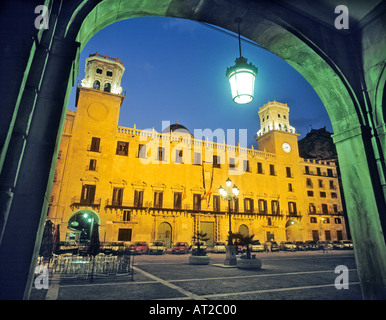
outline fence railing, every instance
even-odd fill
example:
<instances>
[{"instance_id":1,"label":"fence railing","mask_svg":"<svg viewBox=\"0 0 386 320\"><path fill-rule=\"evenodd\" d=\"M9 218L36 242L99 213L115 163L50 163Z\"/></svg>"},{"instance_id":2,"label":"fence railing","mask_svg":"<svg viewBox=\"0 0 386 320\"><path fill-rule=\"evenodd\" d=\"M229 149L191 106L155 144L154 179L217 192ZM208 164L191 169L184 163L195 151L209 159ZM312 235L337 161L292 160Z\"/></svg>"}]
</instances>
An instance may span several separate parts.
<instances>
[{"instance_id":1,"label":"fence railing","mask_svg":"<svg viewBox=\"0 0 386 320\"><path fill-rule=\"evenodd\" d=\"M71 255L59 255L55 256L48 262L41 257L38 260L37 266L42 265L48 266L48 268L50 275L59 274L61 275L61 279L71 278L78 279L83 279L98 278L112 276L128 276L132 281L134 273L133 271L134 263L134 256L130 255L108 256L110 255L98 254L95 258L87 256Z\"/></svg>"}]
</instances>

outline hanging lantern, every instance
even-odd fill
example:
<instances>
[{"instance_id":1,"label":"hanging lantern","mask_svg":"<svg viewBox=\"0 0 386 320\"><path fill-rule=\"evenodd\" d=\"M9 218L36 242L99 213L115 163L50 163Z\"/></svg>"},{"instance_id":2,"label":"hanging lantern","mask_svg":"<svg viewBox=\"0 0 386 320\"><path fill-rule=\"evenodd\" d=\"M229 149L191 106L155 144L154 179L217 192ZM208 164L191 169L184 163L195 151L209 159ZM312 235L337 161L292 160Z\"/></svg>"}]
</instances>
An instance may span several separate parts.
<instances>
[{"instance_id":1,"label":"hanging lantern","mask_svg":"<svg viewBox=\"0 0 386 320\"><path fill-rule=\"evenodd\" d=\"M238 18L234 21L238 23L238 27L239 49L240 57L235 59L235 65L231 67L227 68L226 75L229 81L231 88L232 98L234 102L240 104L244 104L248 103L252 101L254 97L254 89L255 79L258 72L258 69L251 63L248 64L246 58L242 57L241 50L240 27L241 18Z\"/></svg>"}]
</instances>

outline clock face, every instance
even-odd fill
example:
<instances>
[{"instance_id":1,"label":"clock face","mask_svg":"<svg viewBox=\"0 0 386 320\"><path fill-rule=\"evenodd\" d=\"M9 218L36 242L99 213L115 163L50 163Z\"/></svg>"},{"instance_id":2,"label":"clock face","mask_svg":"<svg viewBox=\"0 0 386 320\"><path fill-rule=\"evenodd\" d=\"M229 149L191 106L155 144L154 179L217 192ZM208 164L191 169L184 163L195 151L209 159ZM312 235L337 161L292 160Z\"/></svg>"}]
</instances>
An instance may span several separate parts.
<instances>
[{"instance_id":1,"label":"clock face","mask_svg":"<svg viewBox=\"0 0 386 320\"><path fill-rule=\"evenodd\" d=\"M283 143L282 147L285 152L288 153L291 151L291 147L290 144L286 143Z\"/></svg>"}]
</instances>

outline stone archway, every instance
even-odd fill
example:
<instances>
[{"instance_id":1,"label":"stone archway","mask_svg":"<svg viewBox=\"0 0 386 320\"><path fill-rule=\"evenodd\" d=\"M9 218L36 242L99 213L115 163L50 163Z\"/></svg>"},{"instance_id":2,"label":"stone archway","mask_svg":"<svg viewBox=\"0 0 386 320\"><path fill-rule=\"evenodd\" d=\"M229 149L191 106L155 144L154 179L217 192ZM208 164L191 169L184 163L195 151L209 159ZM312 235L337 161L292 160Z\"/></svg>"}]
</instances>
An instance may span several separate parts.
<instances>
[{"instance_id":1,"label":"stone archway","mask_svg":"<svg viewBox=\"0 0 386 320\"><path fill-rule=\"evenodd\" d=\"M375 121L373 111L377 106L372 92L378 80L385 81L381 76L386 54L385 24L381 22L386 19L385 2L375 7L370 4L367 11L356 16L357 25L349 31L334 29L323 14L334 10L329 1L321 1L316 14L286 1L282 3L262 0L258 2L246 1L239 2L199 0L179 1L175 0L139 1L132 0L66 1L53 0L49 2L51 18L49 28L37 30L30 22L35 20L34 8L41 3L37 0L23 3L23 10L16 18L13 12L20 12L19 1L9 1L0 13L6 24L18 26L18 38L4 33L4 42L14 41L14 45L8 46L3 60L8 62L4 74L16 74L11 83L0 87L7 91L1 111L0 143L2 147L0 159L1 178L0 237L0 275L7 274L1 282L5 296L17 298L28 297L33 275L31 271L37 258L33 253L40 244L48 202L65 111L70 90L79 68L79 53L86 42L102 28L117 21L138 16L168 16L210 23L236 32L234 17L243 16L244 24L242 35L257 42L286 61L302 74L322 99L330 117L339 159L350 227L353 239L363 297L368 298L386 298L386 255L384 235L386 231L385 176L385 117ZM15 239L25 239L29 245L15 247ZM23 215L28 210L29 216Z\"/></svg>"},{"instance_id":2,"label":"stone archway","mask_svg":"<svg viewBox=\"0 0 386 320\"><path fill-rule=\"evenodd\" d=\"M286 236L287 241L293 241L291 242L299 241L303 241L302 228L300 221L299 221L295 219L289 219L286 224L285 226Z\"/></svg>"},{"instance_id":3,"label":"stone archway","mask_svg":"<svg viewBox=\"0 0 386 320\"><path fill-rule=\"evenodd\" d=\"M243 224L239 226L239 230L238 232L243 235L249 235L249 228L244 224Z\"/></svg>"},{"instance_id":4,"label":"stone archway","mask_svg":"<svg viewBox=\"0 0 386 320\"><path fill-rule=\"evenodd\" d=\"M170 224L166 222L162 222L158 227L157 240L165 241L164 242L167 248L171 248L172 244L172 228Z\"/></svg>"},{"instance_id":5,"label":"stone archway","mask_svg":"<svg viewBox=\"0 0 386 320\"><path fill-rule=\"evenodd\" d=\"M81 242L85 242L89 240L91 236L93 226L95 221L100 226L100 220L99 216L95 211L88 209L81 209L72 214L68 221L67 228L75 233L75 240Z\"/></svg>"}]
</instances>

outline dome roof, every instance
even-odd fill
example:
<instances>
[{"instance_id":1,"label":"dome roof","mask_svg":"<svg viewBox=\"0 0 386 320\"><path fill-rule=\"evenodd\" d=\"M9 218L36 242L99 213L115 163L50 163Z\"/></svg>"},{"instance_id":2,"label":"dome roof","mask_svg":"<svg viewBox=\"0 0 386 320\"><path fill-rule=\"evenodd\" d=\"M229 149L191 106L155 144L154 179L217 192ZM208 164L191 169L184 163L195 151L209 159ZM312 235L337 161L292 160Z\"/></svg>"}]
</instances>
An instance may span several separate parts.
<instances>
[{"instance_id":1,"label":"dome roof","mask_svg":"<svg viewBox=\"0 0 386 320\"><path fill-rule=\"evenodd\" d=\"M172 124L164 129L163 132L164 133L176 132L181 133L188 133L193 137L194 137L186 127L176 122L175 124Z\"/></svg>"}]
</instances>

